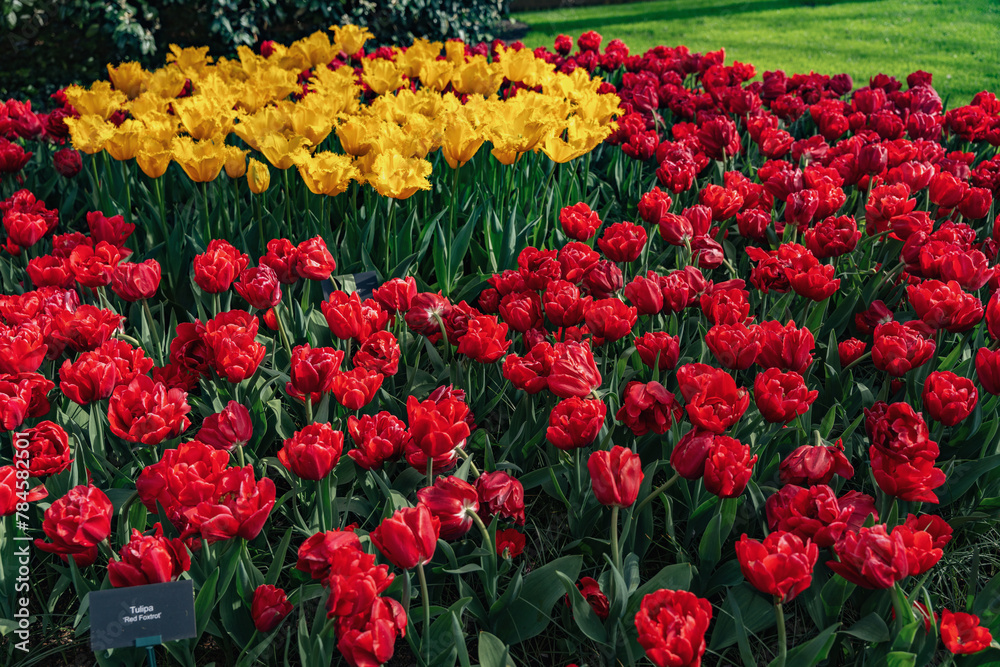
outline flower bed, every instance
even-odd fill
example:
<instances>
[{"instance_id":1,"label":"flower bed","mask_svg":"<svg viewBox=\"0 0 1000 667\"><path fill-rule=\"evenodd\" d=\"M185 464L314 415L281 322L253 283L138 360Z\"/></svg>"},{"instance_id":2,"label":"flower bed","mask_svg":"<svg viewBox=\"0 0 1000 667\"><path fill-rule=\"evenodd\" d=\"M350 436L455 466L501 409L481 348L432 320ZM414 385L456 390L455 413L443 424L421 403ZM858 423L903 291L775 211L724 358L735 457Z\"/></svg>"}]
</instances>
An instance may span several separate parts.
<instances>
[{"instance_id":1,"label":"flower bed","mask_svg":"<svg viewBox=\"0 0 1000 667\"><path fill-rule=\"evenodd\" d=\"M859 89L847 76L757 74L751 65L662 46L638 57L593 33L557 40L554 50L419 41L405 50L367 47L364 31L349 27L213 62L203 49L177 49L161 70L109 66L110 81L66 89L48 115L11 100L0 115L5 260L0 264L0 420L24 445L0 472L4 564L0 616L15 620L15 535L35 536L31 609L37 633L67 617L81 636L88 629L87 592L186 578L195 584L198 637L162 649L181 664L202 664L208 639L239 664L618 664L988 664L995 659L997 571L991 554L1000 484L996 407L1000 390L1000 276L997 272L1000 104L990 92L946 112L925 71L902 83L881 74ZM141 659L131 648L97 655L103 665ZM21 488L17 465L26 465L31 481Z\"/></svg>"}]
</instances>

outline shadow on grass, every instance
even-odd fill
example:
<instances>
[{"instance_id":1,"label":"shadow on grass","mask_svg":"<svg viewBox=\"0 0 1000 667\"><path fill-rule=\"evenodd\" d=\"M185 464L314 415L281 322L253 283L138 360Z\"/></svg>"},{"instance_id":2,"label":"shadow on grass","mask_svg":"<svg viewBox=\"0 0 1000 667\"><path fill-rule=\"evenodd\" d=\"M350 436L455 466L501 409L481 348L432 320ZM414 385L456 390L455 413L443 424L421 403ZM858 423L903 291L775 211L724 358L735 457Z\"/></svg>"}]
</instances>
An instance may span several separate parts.
<instances>
[{"instance_id":1,"label":"shadow on grass","mask_svg":"<svg viewBox=\"0 0 1000 667\"><path fill-rule=\"evenodd\" d=\"M593 28L595 23L599 23L602 29L622 24L665 21L728 16L785 9L800 9L807 10L815 7L836 5L870 3L876 0L747 0L742 2L734 2L723 4L688 2L677 2L675 7L652 10L648 8L649 2L641 2L608 6L608 16L591 16L562 20L544 20L532 21L530 14L524 17L532 28L561 31L570 34Z\"/></svg>"}]
</instances>

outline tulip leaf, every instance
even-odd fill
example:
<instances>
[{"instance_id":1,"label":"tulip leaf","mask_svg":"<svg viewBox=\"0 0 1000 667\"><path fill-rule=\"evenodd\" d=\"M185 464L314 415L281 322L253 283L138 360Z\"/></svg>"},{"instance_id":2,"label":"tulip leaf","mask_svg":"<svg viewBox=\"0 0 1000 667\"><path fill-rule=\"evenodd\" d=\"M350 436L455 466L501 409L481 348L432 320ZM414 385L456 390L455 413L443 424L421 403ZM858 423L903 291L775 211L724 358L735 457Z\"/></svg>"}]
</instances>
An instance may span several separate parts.
<instances>
[{"instance_id":1,"label":"tulip leaf","mask_svg":"<svg viewBox=\"0 0 1000 667\"><path fill-rule=\"evenodd\" d=\"M573 619L582 632L589 638L601 644L607 643L607 634L603 624L591 606L583 596L576 584L562 573L557 573L569 598Z\"/></svg>"},{"instance_id":2,"label":"tulip leaf","mask_svg":"<svg viewBox=\"0 0 1000 667\"><path fill-rule=\"evenodd\" d=\"M215 605L216 597L216 587L220 574L220 569L215 569L202 586L197 595L195 601L195 616L197 625L196 627L197 633L195 641L199 641L211 617L211 612Z\"/></svg>"},{"instance_id":3,"label":"tulip leaf","mask_svg":"<svg viewBox=\"0 0 1000 667\"><path fill-rule=\"evenodd\" d=\"M582 555L561 557L525 575L520 596L515 599L505 608L500 610L493 629L495 634L503 641L509 644L516 644L536 636L547 628L551 620L551 611L556 602L565 594L562 583L556 573L561 572L574 581L578 578L582 563Z\"/></svg>"},{"instance_id":4,"label":"tulip leaf","mask_svg":"<svg viewBox=\"0 0 1000 667\"><path fill-rule=\"evenodd\" d=\"M884 620L877 614L871 613L861 619L843 632L868 642L887 642L890 638L889 630Z\"/></svg>"},{"instance_id":5,"label":"tulip leaf","mask_svg":"<svg viewBox=\"0 0 1000 667\"><path fill-rule=\"evenodd\" d=\"M909 652L898 651L894 651L887 654L885 663L887 667L915 667L917 655Z\"/></svg>"},{"instance_id":6,"label":"tulip leaf","mask_svg":"<svg viewBox=\"0 0 1000 667\"><path fill-rule=\"evenodd\" d=\"M514 661L510 658L508 646L496 636L485 631L480 631L478 638L478 657L482 667L515 667Z\"/></svg>"},{"instance_id":7,"label":"tulip leaf","mask_svg":"<svg viewBox=\"0 0 1000 667\"><path fill-rule=\"evenodd\" d=\"M817 636L812 639L789 650L785 664L800 667L813 667L826 659L836 639L836 630L841 626L839 622L828 627ZM777 667L778 659L770 663L769 667Z\"/></svg>"},{"instance_id":8,"label":"tulip leaf","mask_svg":"<svg viewBox=\"0 0 1000 667\"><path fill-rule=\"evenodd\" d=\"M726 609L731 615L734 621L739 652L745 666L756 667L756 662L751 651L749 643L748 633L742 618L742 614L735 596L728 596L726 600Z\"/></svg>"},{"instance_id":9,"label":"tulip leaf","mask_svg":"<svg viewBox=\"0 0 1000 667\"><path fill-rule=\"evenodd\" d=\"M983 459L971 460L954 466L948 474L946 483L935 491L939 499L940 507L949 505L965 495L981 476L1000 466L1000 453Z\"/></svg>"},{"instance_id":10,"label":"tulip leaf","mask_svg":"<svg viewBox=\"0 0 1000 667\"><path fill-rule=\"evenodd\" d=\"M727 598L735 597L734 603L739 606L744 627L747 633L755 633L770 627L775 624L775 617L773 607L769 600L745 583L730 589ZM728 612L719 615L709 643L709 648L714 651L720 651L732 645L738 641L736 626L733 618Z\"/></svg>"}]
</instances>

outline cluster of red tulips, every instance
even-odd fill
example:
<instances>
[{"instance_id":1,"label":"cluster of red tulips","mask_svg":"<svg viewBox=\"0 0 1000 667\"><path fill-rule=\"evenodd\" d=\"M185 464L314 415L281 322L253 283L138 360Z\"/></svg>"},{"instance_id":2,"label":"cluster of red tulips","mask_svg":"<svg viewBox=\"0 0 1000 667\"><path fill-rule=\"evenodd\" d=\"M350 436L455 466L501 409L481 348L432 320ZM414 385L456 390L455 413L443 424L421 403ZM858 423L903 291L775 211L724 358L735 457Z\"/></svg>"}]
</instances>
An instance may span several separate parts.
<instances>
[{"instance_id":1,"label":"cluster of red tulips","mask_svg":"<svg viewBox=\"0 0 1000 667\"><path fill-rule=\"evenodd\" d=\"M0 270L0 424L28 446L26 474L16 463L0 467L0 509L6 546L29 515L39 561L78 593L191 578L196 583L199 632L214 634L243 664L287 662L290 649L302 664L380 665L407 648L420 665L468 663L471 645L485 666L527 658L545 636L545 663L651 662L659 667L733 663L926 665L954 659L989 663L1000 618L989 598L1000 579L951 584L949 546L988 537L1000 493L1000 398L1000 214L1000 102L989 92L947 112L926 71L899 80L880 74L857 90L848 75L785 75L677 46L631 56L625 44L590 32L534 53L563 73L583 68L623 101L616 131L586 163L583 186L548 164L559 200L490 271L472 265L480 284L451 295L419 261L363 292L338 272L340 250L327 238L207 239L173 276L169 249L150 240L142 213L49 208L30 183L0 201L6 257ZM68 106L41 115L13 100L0 107L0 174L19 174L32 156L27 141L63 142ZM53 157L63 177L81 171L80 154L65 147ZM167 650L180 663L195 664L200 638Z\"/></svg>"}]
</instances>

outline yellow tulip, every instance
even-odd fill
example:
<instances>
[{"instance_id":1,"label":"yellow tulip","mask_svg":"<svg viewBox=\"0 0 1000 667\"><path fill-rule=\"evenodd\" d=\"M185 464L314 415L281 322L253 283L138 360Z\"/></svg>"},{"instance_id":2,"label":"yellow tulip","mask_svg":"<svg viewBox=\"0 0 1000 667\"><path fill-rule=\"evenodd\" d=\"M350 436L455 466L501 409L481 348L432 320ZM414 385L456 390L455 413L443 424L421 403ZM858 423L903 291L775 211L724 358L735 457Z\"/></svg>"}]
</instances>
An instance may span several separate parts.
<instances>
[{"instance_id":1,"label":"yellow tulip","mask_svg":"<svg viewBox=\"0 0 1000 667\"><path fill-rule=\"evenodd\" d=\"M302 102L296 104L291 114L291 124L295 133L305 137L313 145L318 145L333 131L333 119L329 113L323 99L315 95L307 95Z\"/></svg>"},{"instance_id":2,"label":"yellow tulip","mask_svg":"<svg viewBox=\"0 0 1000 667\"><path fill-rule=\"evenodd\" d=\"M199 94L184 98L178 99L173 102L173 109L186 131L195 139L202 140L214 137L223 137L232 131L236 113L232 108L232 97L213 97Z\"/></svg>"},{"instance_id":3,"label":"yellow tulip","mask_svg":"<svg viewBox=\"0 0 1000 667\"><path fill-rule=\"evenodd\" d=\"M444 132L441 147L441 151L450 167L454 169L464 165L472 158L485 141L483 134L474 128L467 118L462 115L456 114L449 122Z\"/></svg>"},{"instance_id":4,"label":"yellow tulip","mask_svg":"<svg viewBox=\"0 0 1000 667\"><path fill-rule=\"evenodd\" d=\"M306 151L307 141L304 137L298 136L287 137L277 133L263 136L258 141L259 149L271 164L277 168L284 170L293 166L297 158Z\"/></svg>"},{"instance_id":5,"label":"yellow tulip","mask_svg":"<svg viewBox=\"0 0 1000 667\"><path fill-rule=\"evenodd\" d=\"M339 52L339 48L335 51L326 33L318 31L304 38L292 43L278 62L281 67L288 70L293 70L297 72L330 62Z\"/></svg>"},{"instance_id":6,"label":"yellow tulip","mask_svg":"<svg viewBox=\"0 0 1000 667\"><path fill-rule=\"evenodd\" d=\"M362 79L376 94L381 95L394 90L403 85L403 78L402 73L392 61L378 58L370 60L366 59L363 63L363 72Z\"/></svg>"},{"instance_id":7,"label":"yellow tulip","mask_svg":"<svg viewBox=\"0 0 1000 667\"><path fill-rule=\"evenodd\" d=\"M422 63L419 72L420 81L426 86L438 91L443 91L451 82L452 75L455 67L454 64L447 60L429 60Z\"/></svg>"},{"instance_id":8,"label":"yellow tulip","mask_svg":"<svg viewBox=\"0 0 1000 667\"><path fill-rule=\"evenodd\" d=\"M250 158L247 166L246 175L248 186L252 193L259 194L267 190L270 184L270 173L267 165L252 158Z\"/></svg>"},{"instance_id":9,"label":"yellow tulip","mask_svg":"<svg viewBox=\"0 0 1000 667\"><path fill-rule=\"evenodd\" d=\"M212 58L208 55L209 47L196 47L182 48L175 44L169 44L169 52L166 57L167 63L175 63L185 74L189 78L195 78L206 66L212 62Z\"/></svg>"},{"instance_id":10,"label":"yellow tulip","mask_svg":"<svg viewBox=\"0 0 1000 667\"><path fill-rule=\"evenodd\" d=\"M121 161L129 160L135 157L140 147L140 138L143 134L145 127L142 122L132 119L126 119L121 125L116 128L106 143L105 150L115 159Z\"/></svg>"},{"instance_id":11,"label":"yellow tulip","mask_svg":"<svg viewBox=\"0 0 1000 667\"><path fill-rule=\"evenodd\" d=\"M137 163L141 170L150 178L158 178L165 173L172 159L172 153L169 142L161 141L155 137L147 134L140 139L139 149L135 157Z\"/></svg>"},{"instance_id":12,"label":"yellow tulip","mask_svg":"<svg viewBox=\"0 0 1000 667\"><path fill-rule=\"evenodd\" d=\"M246 156L249 151L233 146L226 146L226 159L224 167L228 177L232 179L238 179L245 175L247 168L247 161Z\"/></svg>"},{"instance_id":13,"label":"yellow tulip","mask_svg":"<svg viewBox=\"0 0 1000 667\"><path fill-rule=\"evenodd\" d=\"M116 130L114 125L105 121L100 115L92 114L86 114L76 118L66 118L65 122L69 130L72 143L75 148L85 153L94 154L101 152Z\"/></svg>"},{"instance_id":14,"label":"yellow tulip","mask_svg":"<svg viewBox=\"0 0 1000 667\"><path fill-rule=\"evenodd\" d=\"M502 83L504 75L498 68L487 62L484 56L476 56L467 63L456 67L452 75L451 81L454 88L458 93L473 94L478 94L488 97L496 93L499 89Z\"/></svg>"},{"instance_id":15,"label":"yellow tulip","mask_svg":"<svg viewBox=\"0 0 1000 667\"><path fill-rule=\"evenodd\" d=\"M283 133L291 128L291 119L287 106L278 105L265 107L254 114L237 113L239 123L234 126L233 132L245 142L256 150L259 150L259 139L270 134Z\"/></svg>"},{"instance_id":16,"label":"yellow tulip","mask_svg":"<svg viewBox=\"0 0 1000 667\"><path fill-rule=\"evenodd\" d=\"M143 87L145 92L167 99L176 98L182 91L186 84L187 78L181 69L175 65L169 65L162 68L155 70L145 79Z\"/></svg>"},{"instance_id":17,"label":"yellow tulip","mask_svg":"<svg viewBox=\"0 0 1000 667\"><path fill-rule=\"evenodd\" d=\"M106 67L111 81L116 90L123 92L130 99L135 99L141 91L144 81L149 75L140 64L135 62L124 62L119 64L117 68L113 67L109 64Z\"/></svg>"},{"instance_id":18,"label":"yellow tulip","mask_svg":"<svg viewBox=\"0 0 1000 667\"><path fill-rule=\"evenodd\" d=\"M227 156L227 147L220 141L212 140L196 141L188 137L175 137L171 144L171 151L173 160L178 163L190 179L196 182L210 182L216 179L224 166Z\"/></svg>"},{"instance_id":19,"label":"yellow tulip","mask_svg":"<svg viewBox=\"0 0 1000 667\"><path fill-rule=\"evenodd\" d=\"M431 186L427 177L431 172L431 164L423 159L405 157L397 151L388 151L377 155L372 165L372 170L367 179L380 195L398 199L405 199L410 197L418 190L429 190Z\"/></svg>"},{"instance_id":20,"label":"yellow tulip","mask_svg":"<svg viewBox=\"0 0 1000 667\"><path fill-rule=\"evenodd\" d=\"M331 26L330 29L334 34L334 45L350 56L356 54L364 45L367 40L375 36L366 28L349 24L344 26Z\"/></svg>"},{"instance_id":21,"label":"yellow tulip","mask_svg":"<svg viewBox=\"0 0 1000 667\"><path fill-rule=\"evenodd\" d=\"M581 122L575 117L570 120L566 131L567 139L562 139L562 132L555 133L547 137L541 145L541 149L553 162L564 163L581 156L593 150L607 136L601 128L590 123Z\"/></svg>"},{"instance_id":22,"label":"yellow tulip","mask_svg":"<svg viewBox=\"0 0 1000 667\"><path fill-rule=\"evenodd\" d=\"M446 60L457 66L466 63L465 51L466 47L464 43L460 41L449 41L445 43Z\"/></svg>"},{"instance_id":23,"label":"yellow tulip","mask_svg":"<svg viewBox=\"0 0 1000 667\"><path fill-rule=\"evenodd\" d=\"M358 118L350 118L346 121L338 125L336 133L345 152L353 156L363 156L371 150L371 142L373 135L371 131L371 124Z\"/></svg>"},{"instance_id":24,"label":"yellow tulip","mask_svg":"<svg viewBox=\"0 0 1000 667\"><path fill-rule=\"evenodd\" d=\"M357 179L359 175L349 156L328 152L323 152L302 157L297 164L299 172L308 189L315 194L333 196L340 194L345 191L352 179Z\"/></svg>"},{"instance_id":25,"label":"yellow tulip","mask_svg":"<svg viewBox=\"0 0 1000 667\"><path fill-rule=\"evenodd\" d=\"M416 78L420 73L422 66L428 62L434 62L438 55L440 55L443 44L442 42L431 42L425 39L414 39L413 44L404 51L400 51L395 58L397 64L409 78Z\"/></svg>"},{"instance_id":26,"label":"yellow tulip","mask_svg":"<svg viewBox=\"0 0 1000 667\"><path fill-rule=\"evenodd\" d=\"M125 94L112 88L110 82L98 81L93 83L88 90L76 85L71 85L64 90L67 101L82 115L95 115L106 121L116 111L123 107L127 100Z\"/></svg>"}]
</instances>

